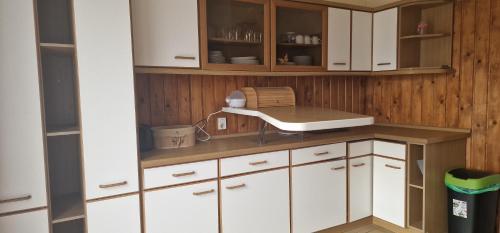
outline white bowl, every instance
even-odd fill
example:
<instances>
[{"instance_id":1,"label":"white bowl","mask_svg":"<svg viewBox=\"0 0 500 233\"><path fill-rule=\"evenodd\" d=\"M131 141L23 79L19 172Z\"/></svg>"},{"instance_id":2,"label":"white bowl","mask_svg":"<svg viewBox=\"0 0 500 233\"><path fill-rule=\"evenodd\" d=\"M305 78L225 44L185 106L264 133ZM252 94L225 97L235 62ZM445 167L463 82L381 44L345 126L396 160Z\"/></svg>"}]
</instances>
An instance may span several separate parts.
<instances>
[{"instance_id":1,"label":"white bowl","mask_svg":"<svg viewBox=\"0 0 500 233\"><path fill-rule=\"evenodd\" d=\"M230 99L228 102L228 106L230 107L239 108L245 107L246 101L246 99Z\"/></svg>"}]
</instances>

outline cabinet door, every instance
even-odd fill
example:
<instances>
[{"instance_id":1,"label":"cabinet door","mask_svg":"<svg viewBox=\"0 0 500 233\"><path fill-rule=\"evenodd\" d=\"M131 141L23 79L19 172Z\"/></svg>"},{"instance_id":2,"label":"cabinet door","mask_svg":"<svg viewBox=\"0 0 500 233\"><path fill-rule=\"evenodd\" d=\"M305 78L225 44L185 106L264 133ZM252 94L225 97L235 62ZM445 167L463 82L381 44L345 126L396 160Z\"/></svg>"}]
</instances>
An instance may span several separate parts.
<instances>
[{"instance_id":1,"label":"cabinet door","mask_svg":"<svg viewBox=\"0 0 500 233\"><path fill-rule=\"evenodd\" d=\"M141 229L139 195L132 195L123 197L93 202L87 204L87 227L89 233L108 233L112 232L129 233L140 233Z\"/></svg>"},{"instance_id":2,"label":"cabinet door","mask_svg":"<svg viewBox=\"0 0 500 233\"><path fill-rule=\"evenodd\" d=\"M403 161L396 160L378 157L374 157L373 176L373 216L374 216L405 228L405 162Z\"/></svg>"},{"instance_id":3,"label":"cabinet door","mask_svg":"<svg viewBox=\"0 0 500 233\"><path fill-rule=\"evenodd\" d=\"M297 167L292 168L292 221L294 233L307 233L317 231L346 223L346 209L347 205L346 198L346 160L327 162Z\"/></svg>"},{"instance_id":4,"label":"cabinet door","mask_svg":"<svg viewBox=\"0 0 500 233\"><path fill-rule=\"evenodd\" d=\"M357 11L352 11L352 43L351 66L351 70L356 71L371 71L372 67L372 25L373 13Z\"/></svg>"},{"instance_id":5,"label":"cabinet door","mask_svg":"<svg viewBox=\"0 0 500 233\"><path fill-rule=\"evenodd\" d=\"M373 70L376 71L391 70L395 70L397 66L397 26L398 12L397 8L393 8L383 11L374 13L373 22Z\"/></svg>"},{"instance_id":6,"label":"cabinet door","mask_svg":"<svg viewBox=\"0 0 500 233\"><path fill-rule=\"evenodd\" d=\"M221 206L222 222L221 231L225 233L285 233L290 232L289 209L289 169L281 169L272 171L221 180Z\"/></svg>"},{"instance_id":7,"label":"cabinet door","mask_svg":"<svg viewBox=\"0 0 500 233\"><path fill-rule=\"evenodd\" d=\"M134 38L135 65L142 66L159 66L182 67L199 67L198 15L197 0L132 0L132 14Z\"/></svg>"},{"instance_id":8,"label":"cabinet door","mask_svg":"<svg viewBox=\"0 0 500 233\"><path fill-rule=\"evenodd\" d=\"M35 21L33 11L33 1L20 1L0 0L0 51L0 110L0 214L20 210L47 206L46 181L45 177L43 135L38 72Z\"/></svg>"},{"instance_id":9,"label":"cabinet door","mask_svg":"<svg viewBox=\"0 0 500 233\"><path fill-rule=\"evenodd\" d=\"M351 11L342 9L333 8L329 8L328 13L328 70L341 70L345 71L350 69L351 28Z\"/></svg>"},{"instance_id":10,"label":"cabinet door","mask_svg":"<svg viewBox=\"0 0 500 233\"><path fill-rule=\"evenodd\" d=\"M217 181L208 182L185 186L146 192L144 196L145 225L146 233L180 232L185 233L197 233L201 232L210 233L217 233L219 229L218 226L218 194Z\"/></svg>"},{"instance_id":11,"label":"cabinet door","mask_svg":"<svg viewBox=\"0 0 500 233\"><path fill-rule=\"evenodd\" d=\"M367 156L365 157L355 158L349 160L349 211L349 223L372 215L372 156Z\"/></svg>"},{"instance_id":12,"label":"cabinet door","mask_svg":"<svg viewBox=\"0 0 500 233\"><path fill-rule=\"evenodd\" d=\"M82 133L86 189L86 199L92 199L125 193L138 191L138 176L134 90L129 4L128 0L87 0L74 2L75 25L78 56Z\"/></svg>"},{"instance_id":13,"label":"cabinet door","mask_svg":"<svg viewBox=\"0 0 500 233\"><path fill-rule=\"evenodd\" d=\"M5 233L49 233L49 225L48 214L46 209L42 210L13 215L2 217L0 217L0 232Z\"/></svg>"}]
</instances>

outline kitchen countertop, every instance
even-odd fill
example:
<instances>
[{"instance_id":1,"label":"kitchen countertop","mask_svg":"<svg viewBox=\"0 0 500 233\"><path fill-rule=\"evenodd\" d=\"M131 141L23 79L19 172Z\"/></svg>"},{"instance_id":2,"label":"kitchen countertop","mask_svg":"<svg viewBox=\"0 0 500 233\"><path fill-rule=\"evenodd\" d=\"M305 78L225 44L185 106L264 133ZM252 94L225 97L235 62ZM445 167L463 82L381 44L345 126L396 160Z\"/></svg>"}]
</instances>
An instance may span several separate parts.
<instances>
[{"instance_id":1,"label":"kitchen countertop","mask_svg":"<svg viewBox=\"0 0 500 233\"><path fill-rule=\"evenodd\" d=\"M267 144L259 145L257 135L253 135L230 137L217 139L213 139L207 142L198 142L195 146L187 148L160 150L155 150L141 154L141 168L148 168L222 158L241 155L269 152L272 151L293 149L312 146L341 142L368 139L378 139L399 141L417 144L430 144L461 139L469 137L470 133L465 131L456 131L387 126L374 125L370 126L366 126L347 128L340 131L317 133L305 132L303 138L296 136L287 136L279 135L275 133L266 135Z\"/></svg>"}]
</instances>

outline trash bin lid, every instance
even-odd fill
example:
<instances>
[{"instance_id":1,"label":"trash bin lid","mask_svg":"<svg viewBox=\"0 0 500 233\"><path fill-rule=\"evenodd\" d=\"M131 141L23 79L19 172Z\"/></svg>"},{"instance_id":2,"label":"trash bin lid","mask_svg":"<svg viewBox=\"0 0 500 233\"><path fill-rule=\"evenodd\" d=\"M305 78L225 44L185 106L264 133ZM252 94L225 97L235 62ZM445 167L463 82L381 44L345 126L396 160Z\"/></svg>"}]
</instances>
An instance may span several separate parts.
<instances>
[{"instance_id":1,"label":"trash bin lid","mask_svg":"<svg viewBox=\"0 0 500 233\"><path fill-rule=\"evenodd\" d=\"M457 188L470 190L481 191L492 191L497 190L500 186L500 174L495 174L479 171L460 168L452 170L446 173L445 178L445 183L448 187L453 186ZM493 188L493 190L490 189Z\"/></svg>"}]
</instances>

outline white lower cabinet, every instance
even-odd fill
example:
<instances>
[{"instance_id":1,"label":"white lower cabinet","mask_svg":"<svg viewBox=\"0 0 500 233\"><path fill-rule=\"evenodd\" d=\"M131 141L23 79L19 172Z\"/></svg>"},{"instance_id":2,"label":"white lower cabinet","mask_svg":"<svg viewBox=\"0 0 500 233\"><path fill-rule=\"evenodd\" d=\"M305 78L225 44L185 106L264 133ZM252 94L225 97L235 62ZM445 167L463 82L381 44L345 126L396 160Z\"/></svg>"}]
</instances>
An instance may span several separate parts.
<instances>
[{"instance_id":1,"label":"white lower cabinet","mask_svg":"<svg viewBox=\"0 0 500 233\"><path fill-rule=\"evenodd\" d=\"M285 233L290 232L289 205L289 169L285 168L277 170L252 174L231 178L221 180L221 188L220 192L221 198L221 209L222 221L221 232L228 233Z\"/></svg>"},{"instance_id":2,"label":"white lower cabinet","mask_svg":"<svg viewBox=\"0 0 500 233\"><path fill-rule=\"evenodd\" d=\"M349 223L372 215L372 156L366 156L364 157L354 158L349 160Z\"/></svg>"},{"instance_id":3,"label":"white lower cabinet","mask_svg":"<svg viewBox=\"0 0 500 233\"><path fill-rule=\"evenodd\" d=\"M325 162L316 164L297 167L292 168L292 181L291 185L292 189L292 224L294 233L309 233L332 227L346 223L346 210L347 206L346 199L346 173L347 167L345 159L339 161Z\"/></svg>"},{"instance_id":4,"label":"white lower cabinet","mask_svg":"<svg viewBox=\"0 0 500 233\"><path fill-rule=\"evenodd\" d=\"M129 233L140 233L141 231L140 206L138 194L128 196L93 202L87 204L87 225L89 233L108 233L112 232Z\"/></svg>"},{"instance_id":5,"label":"white lower cabinet","mask_svg":"<svg viewBox=\"0 0 500 233\"><path fill-rule=\"evenodd\" d=\"M374 157L373 162L373 216L405 228L405 179L406 175L405 162L403 161L378 157Z\"/></svg>"},{"instance_id":6,"label":"white lower cabinet","mask_svg":"<svg viewBox=\"0 0 500 233\"><path fill-rule=\"evenodd\" d=\"M144 194L144 212L146 233L162 233L166 232L189 233L197 233L201 232L208 233L216 233L219 231L218 222L218 186L217 181L207 182L153 191L149 191Z\"/></svg>"},{"instance_id":7,"label":"white lower cabinet","mask_svg":"<svg viewBox=\"0 0 500 233\"><path fill-rule=\"evenodd\" d=\"M47 210L41 210L19 214L11 215L3 217L0 217L0 232L5 233L49 233L49 223Z\"/></svg>"}]
</instances>

